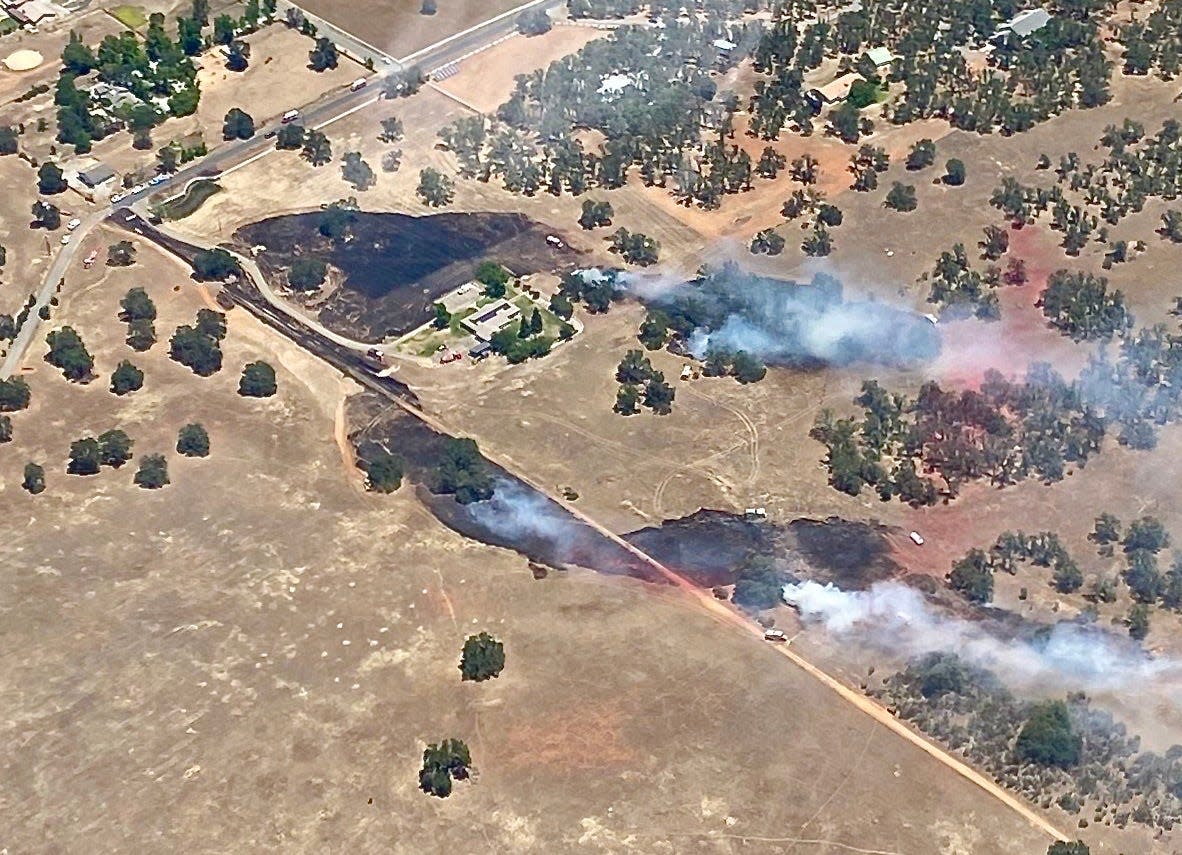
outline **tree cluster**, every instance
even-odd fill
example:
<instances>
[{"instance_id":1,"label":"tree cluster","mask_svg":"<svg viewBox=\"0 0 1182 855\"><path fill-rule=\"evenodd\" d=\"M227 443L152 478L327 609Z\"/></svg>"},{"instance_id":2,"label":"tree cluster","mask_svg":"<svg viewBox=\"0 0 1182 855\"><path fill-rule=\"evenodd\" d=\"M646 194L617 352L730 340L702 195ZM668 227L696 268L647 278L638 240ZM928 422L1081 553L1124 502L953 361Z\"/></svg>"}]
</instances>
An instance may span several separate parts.
<instances>
[{"instance_id":1,"label":"tree cluster","mask_svg":"<svg viewBox=\"0 0 1182 855\"><path fill-rule=\"evenodd\" d=\"M619 364L616 371L616 379L619 384L614 410L623 415L632 415L638 413L641 404L659 415L668 415L671 411L675 395L675 391L666 381L663 373L655 369L646 355L640 350L629 350Z\"/></svg>"}]
</instances>

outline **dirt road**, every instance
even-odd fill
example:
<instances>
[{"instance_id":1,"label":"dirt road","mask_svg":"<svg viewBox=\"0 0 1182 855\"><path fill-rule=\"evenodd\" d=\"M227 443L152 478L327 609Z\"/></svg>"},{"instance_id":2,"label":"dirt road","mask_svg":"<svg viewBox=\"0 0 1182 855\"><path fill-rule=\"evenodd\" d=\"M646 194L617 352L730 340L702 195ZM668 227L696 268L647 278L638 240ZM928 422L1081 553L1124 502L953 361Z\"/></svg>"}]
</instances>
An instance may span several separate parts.
<instances>
[{"instance_id":1,"label":"dirt road","mask_svg":"<svg viewBox=\"0 0 1182 855\"><path fill-rule=\"evenodd\" d=\"M1053 839L1066 842L1071 839L1044 817L993 781L905 725L881 705L841 682L803 658L786 645L776 645L773 649L867 715L1001 802ZM482 447L482 452L486 457L561 506L581 521L624 548L652 567L719 623L762 639L763 629L689 580L673 571L563 499L521 473L511 462ZM401 407L445 434L453 435L446 425L405 401L397 401Z\"/></svg>"}]
</instances>

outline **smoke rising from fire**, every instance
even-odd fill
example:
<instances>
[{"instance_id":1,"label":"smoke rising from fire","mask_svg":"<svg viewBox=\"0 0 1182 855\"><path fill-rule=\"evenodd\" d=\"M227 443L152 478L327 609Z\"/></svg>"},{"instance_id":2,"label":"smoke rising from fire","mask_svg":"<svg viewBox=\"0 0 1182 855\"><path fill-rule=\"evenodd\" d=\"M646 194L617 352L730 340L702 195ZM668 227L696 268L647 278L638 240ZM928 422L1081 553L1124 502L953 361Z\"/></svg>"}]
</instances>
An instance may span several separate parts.
<instances>
[{"instance_id":1,"label":"smoke rising from fire","mask_svg":"<svg viewBox=\"0 0 1182 855\"><path fill-rule=\"evenodd\" d=\"M806 622L821 625L836 637L854 639L909 659L930 652L955 652L964 660L991 671L1014 688L1042 692L1086 691L1090 693L1131 691L1160 694L1174 706L1182 706L1182 664L1167 658L1153 658L1132 642L1093 625L1062 622L1032 637L1002 640L983 625L939 613L919 591L897 582L880 582L863 591L844 591L834 586L805 581L784 586L784 600L798 609Z\"/></svg>"},{"instance_id":2,"label":"smoke rising from fire","mask_svg":"<svg viewBox=\"0 0 1182 855\"><path fill-rule=\"evenodd\" d=\"M837 366L860 362L902 366L920 364L932 359L940 352L940 337L934 325L921 315L879 301L846 298L841 281L821 272L805 283L763 277L743 272L735 264L726 264L689 282L646 278L624 274L619 281L652 310L663 311L692 354L703 359L711 350L744 351L768 363L806 367Z\"/></svg>"}]
</instances>

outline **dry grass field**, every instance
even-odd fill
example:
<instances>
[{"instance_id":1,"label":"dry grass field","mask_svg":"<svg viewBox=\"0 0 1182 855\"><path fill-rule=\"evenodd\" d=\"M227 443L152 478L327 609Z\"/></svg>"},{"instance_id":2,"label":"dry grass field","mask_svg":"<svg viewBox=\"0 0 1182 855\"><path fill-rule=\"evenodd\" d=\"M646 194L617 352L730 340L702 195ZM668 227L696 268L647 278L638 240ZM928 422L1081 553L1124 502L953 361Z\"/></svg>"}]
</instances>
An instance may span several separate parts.
<instances>
[{"instance_id":1,"label":"dry grass field","mask_svg":"<svg viewBox=\"0 0 1182 855\"><path fill-rule=\"evenodd\" d=\"M16 435L0 466L0 513L12 521L0 602L10 752L0 769L0 804L13 817L10 849L76 849L79 832L103 850L183 845L216 851L341 849L661 852L710 851L1041 853L1048 842L1015 815L856 711L782 659L688 607L681 593L578 570L535 582L519 556L466 541L437 524L407 488L388 498L365 494L345 446L348 390L333 372L235 310L222 374L202 381L166 359L166 337L204 302L179 265L145 248L136 267L73 275L53 321L76 324L105 374L127 355L148 373L145 390L117 400L101 380L79 389L30 355L34 408L13 418ZM1111 570L1083 541L1093 517L1107 509L1126 519L1153 512L1182 538L1174 475L1182 430L1168 427L1156 452L1131 453L1115 445L1055 486L969 487L955 503L920 510L834 492L808 430L822 406L844 411L866 377L913 392L925 378L972 386L989 366L1014 375L1037 359L1074 373L1087 353L1046 328L1034 303L1045 277L1058 268L1098 270L1096 249L1069 260L1041 224L1012 233L1011 254L1026 261L1032 282L1004 293L1002 321L941 323L946 347L938 362L912 374L861 366L818 373L777 369L751 387L724 378L678 383L673 415L615 416L613 368L634 340L642 310L628 302L586 320L586 332L541 362L399 368L429 413L548 488L574 487L580 510L619 533L705 508L765 506L775 521L833 515L888 524L903 572L943 577L952 560L1010 528L1059 531L1088 576ZM1154 128L1175 110L1171 85L1118 79L1111 105L1066 115L1015 138L950 132L939 124L880 129L868 142L886 147L894 161L874 194L853 193L844 167L853 149L821 136L776 143L790 158L807 151L822 161L821 189L846 213L825 266L855 293L927 312L922 274L955 241L974 247L984 226L1000 220L986 200L1003 174L1033 182L1038 154L1088 153L1105 125L1131 116ZM535 40L516 38L471 60L439 90L376 104L327 128L336 160L314 169L292 152L274 152L221 181L224 190L175 227L214 240L264 216L303 211L355 194L363 210L429 213L413 191L424 166L455 172L453 156L436 147L438 128L467 112L460 100L488 109L509 95L513 75L577 47L586 32L566 28ZM796 186L786 173L707 212L680 206L663 190L633 184L609 194L616 222L662 242L661 274L689 274L703 261L739 260L764 273L805 279L817 266L801 254L796 224L779 226L789 243L782 257L754 261L745 244L757 229L780 223L779 207ZM137 440L136 454L170 450L178 426L195 418L209 426L215 451L207 461L170 459L173 484L157 494L132 487L130 467L86 479L63 474L66 450L75 436L121 425ZM545 223L593 262L611 263L601 230L584 233L576 224L581 198L510 195L496 185L458 179L453 211L518 211ZM399 54L467 25L472 11L442 4L433 20L404 5L311 11L370 23L356 32ZM1147 254L1108 273L1141 322L1168 321L1182 250L1151 237ZM424 740L468 738L479 774L444 803L416 792L414 773ZM1041 620L1077 614L1083 598L1053 594L1043 570L1028 567L998 586L998 604ZM118 299L132 284L148 286L160 307L159 344L148 355L130 355L115 317ZM494 684L460 686L454 666L464 635L485 628L506 639L510 666ZM1182 717L1103 699L1155 746L1182 740ZM280 396L260 403L234 395L238 367L262 356L279 368ZM809 629L798 646L855 685L866 667ZM1089 830L1095 853L1166 851L1142 833ZM281 110L282 67L253 67L252 101ZM358 150L377 173L376 186L360 194L342 179L339 157ZM1177 655L1178 619L1158 610L1147 644L1162 655ZM908 174L901 159L917 137L938 139L937 167ZM211 77L204 123L218 127L237 90ZM50 490L33 499L17 487L25 459L46 462ZM919 208L907 215L881 205L893 180L916 184ZM955 190L933 182L949 156L965 160L969 181ZM1146 237L1161 209L1151 205L1113 233ZM401 117L406 139L379 143L380 118ZM397 173L380 171L381 154L394 147L405 153ZM654 365L676 378L683 360L656 352ZM1119 620L1129 603L1102 607L1101 621ZM735 141L757 153L764 143L741 136Z\"/></svg>"},{"instance_id":2,"label":"dry grass field","mask_svg":"<svg viewBox=\"0 0 1182 855\"><path fill-rule=\"evenodd\" d=\"M461 0L439 0L435 15L420 15L421 0L363 0L351 3L341 3L334 0L311 0L301 4L306 10L364 39L375 46L400 59L520 5L516 0L497 0L491 3L472 4Z\"/></svg>"},{"instance_id":3,"label":"dry grass field","mask_svg":"<svg viewBox=\"0 0 1182 855\"><path fill-rule=\"evenodd\" d=\"M103 377L79 388L34 357L27 372L35 404L15 418L15 438L0 467L0 511L10 523L0 572L5 754L0 764L0 799L6 818L2 844L11 851L198 849L202 851L586 851L744 851L1030 853L1046 845L1038 832L761 646L693 611L672 589L574 571L535 582L521 557L463 540L436 524L408 489L384 498L363 492L342 444L346 389L336 374L235 310L229 315L223 372L203 380L167 360L165 339L206 302L175 262L143 246L135 267L101 271L66 291L54 322L75 325L95 355L100 376L128 355L147 373L145 388L123 399L110 395ZM69 440L117 425L134 437L136 454L166 452L172 483L160 491L139 490L130 481L135 462L88 478L64 474ZM468 740L478 774L443 802L416 791L416 769L424 742L449 735ZM114 321L118 298L132 285L144 285L157 303L159 343L146 354L130 354ZM455 665L464 636L485 628L505 640L509 667L494 683L462 686ZM273 400L247 400L234 394L238 365L261 356L277 366L280 392ZM182 460L171 449L177 427L195 419L210 429L210 458ZM21 466L31 458L47 466L48 491L34 498L18 488Z\"/></svg>"}]
</instances>

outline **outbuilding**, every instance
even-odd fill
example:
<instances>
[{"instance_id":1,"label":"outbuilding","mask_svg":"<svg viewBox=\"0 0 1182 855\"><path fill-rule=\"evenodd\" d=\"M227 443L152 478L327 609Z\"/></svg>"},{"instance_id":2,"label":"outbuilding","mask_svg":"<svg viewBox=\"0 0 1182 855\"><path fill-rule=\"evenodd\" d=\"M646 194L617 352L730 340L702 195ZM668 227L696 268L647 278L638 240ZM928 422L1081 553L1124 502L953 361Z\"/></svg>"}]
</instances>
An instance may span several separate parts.
<instances>
[{"instance_id":1,"label":"outbuilding","mask_svg":"<svg viewBox=\"0 0 1182 855\"><path fill-rule=\"evenodd\" d=\"M114 178L116 174L114 170L108 165L104 163L98 163L84 170L79 171L78 176L80 181L89 188L94 189Z\"/></svg>"},{"instance_id":2,"label":"outbuilding","mask_svg":"<svg viewBox=\"0 0 1182 855\"><path fill-rule=\"evenodd\" d=\"M871 62L878 68L891 64L895 57L887 47L880 46L871 49L867 51L867 55Z\"/></svg>"},{"instance_id":3,"label":"outbuilding","mask_svg":"<svg viewBox=\"0 0 1182 855\"><path fill-rule=\"evenodd\" d=\"M853 86L856 82L864 80L863 76L854 72L850 72L839 77L825 86L809 90L808 96L817 107L842 101L848 97Z\"/></svg>"}]
</instances>

